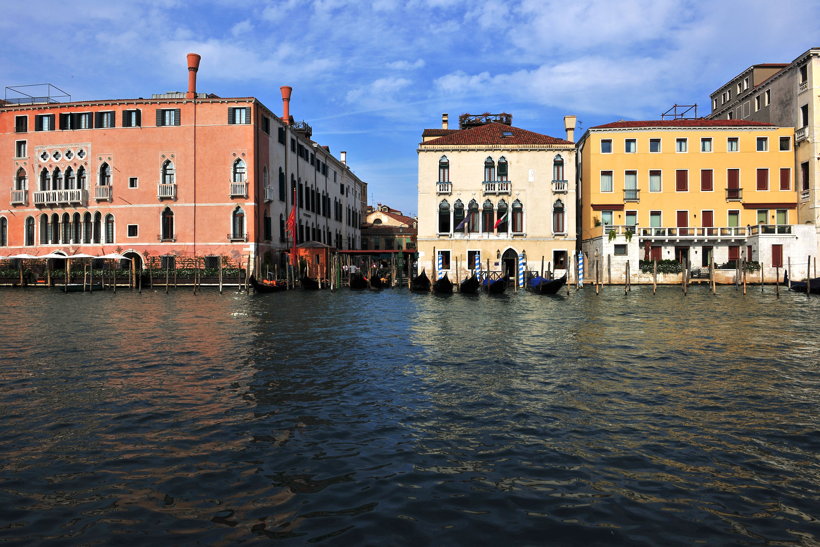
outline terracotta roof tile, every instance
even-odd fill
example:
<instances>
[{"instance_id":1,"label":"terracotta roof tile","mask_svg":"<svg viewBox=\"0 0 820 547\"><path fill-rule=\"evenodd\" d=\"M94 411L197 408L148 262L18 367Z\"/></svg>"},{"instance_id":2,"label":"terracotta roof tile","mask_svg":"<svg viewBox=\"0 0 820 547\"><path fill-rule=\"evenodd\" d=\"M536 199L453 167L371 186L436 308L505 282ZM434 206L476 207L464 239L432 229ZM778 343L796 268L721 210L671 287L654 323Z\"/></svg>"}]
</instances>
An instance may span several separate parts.
<instances>
[{"instance_id":1,"label":"terracotta roof tile","mask_svg":"<svg viewBox=\"0 0 820 547\"><path fill-rule=\"evenodd\" d=\"M444 136L421 143L420 146L435 145L479 145L498 144L521 145L541 144L545 145L564 144L572 145L572 142L498 123L489 123L484 125L454 131Z\"/></svg>"},{"instance_id":2,"label":"terracotta roof tile","mask_svg":"<svg viewBox=\"0 0 820 547\"><path fill-rule=\"evenodd\" d=\"M422 137L438 137L447 135L459 131L456 129L442 129L424 129Z\"/></svg>"},{"instance_id":3,"label":"terracotta roof tile","mask_svg":"<svg viewBox=\"0 0 820 547\"><path fill-rule=\"evenodd\" d=\"M684 119L682 120L661 120L639 121L619 121L592 127L589 129L608 129L652 127L679 127L683 128L690 127L752 127L756 126L765 127L775 126L770 123L742 120L711 119Z\"/></svg>"}]
</instances>

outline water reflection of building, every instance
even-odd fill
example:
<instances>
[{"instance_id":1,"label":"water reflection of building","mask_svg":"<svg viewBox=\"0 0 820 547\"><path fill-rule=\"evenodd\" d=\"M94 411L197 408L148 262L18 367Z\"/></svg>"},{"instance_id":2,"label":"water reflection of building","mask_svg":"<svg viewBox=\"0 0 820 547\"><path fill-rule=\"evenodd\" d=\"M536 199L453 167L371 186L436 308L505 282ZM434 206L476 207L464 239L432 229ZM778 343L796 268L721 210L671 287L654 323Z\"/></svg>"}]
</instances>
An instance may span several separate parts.
<instances>
[{"instance_id":1,"label":"water reflection of building","mask_svg":"<svg viewBox=\"0 0 820 547\"><path fill-rule=\"evenodd\" d=\"M567 139L556 138L512 126L512 116L508 114L461 115L458 129L449 129L448 115L443 114L441 129L425 129L418 150L419 269L450 273L450 277L464 277L478 260L486 270L489 260L490 268L514 275L520 255L527 258L534 268L540 268L542 257L556 269L567 268L569 254L576 248L575 147L573 141L575 116L565 116Z\"/></svg>"},{"instance_id":2,"label":"water reflection of building","mask_svg":"<svg viewBox=\"0 0 820 547\"><path fill-rule=\"evenodd\" d=\"M361 227L362 249L369 250L412 250L416 248L417 225L417 219L402 214L402 212L379 203L376 207L368 206L364 221Z\"/></svg>"},{"instance_id":3,"label":"water reflection of building","mask_svg":"<svg viewBox=\"0 0 820 547\"><path fill-rule=\"evenodd\" d=\"M262 261L274 260L292 244L284 232L290 209L297 207L296 224L299 242L316 241L341 249L360 247L359 227L365 204L366 184L350 171L344 151L338 159L313 140L310 125L294 121L289 110L291 87L282 87L283 113L279 117L254 97L227 98L196 91L196 79L200 55L188 54L188 91L156 94L150 98L82 101L57 102L49 91L45 97L26 94L29 88L9 88L20 96L0 104L0 190L7 198L9 213L0 214L0 245L37 255L54 250L100 254L118 249L138 257L230 255Z\"/></svg>"}]
</instances>

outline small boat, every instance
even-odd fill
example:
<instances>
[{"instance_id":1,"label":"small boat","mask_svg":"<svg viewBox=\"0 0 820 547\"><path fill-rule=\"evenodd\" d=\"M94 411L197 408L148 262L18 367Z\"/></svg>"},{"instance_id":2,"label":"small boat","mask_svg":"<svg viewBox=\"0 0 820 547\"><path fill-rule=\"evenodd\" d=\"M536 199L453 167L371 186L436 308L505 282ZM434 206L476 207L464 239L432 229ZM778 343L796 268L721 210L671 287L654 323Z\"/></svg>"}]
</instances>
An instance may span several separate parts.
<instances>
[{"instance_id":1,"label":"small boat","mask_svg":"<svg viewBox=\"0 0 820 547\"><path fill-rule=\"evenodd\" d=\"M411 279L410 286L410 290L414 292L429 292L431 284L423 269L420 275Z\"/></svg>"},{"instance_id":2,"label":"small boat","mask_svg":"<svg viewBox=\"0 0 820 547\"><path fill-rule=\"evenodd\" d=\"M789 288L793 291L805 293L807 292L807 281L791 281ZM820 294L820 277L809 279L810 289L810 294ZM789 284L788 273L786 270L784 273L784 283Z\"/></svg>"},{"instance_id":3,"label":"small boat","mask_svg":"<svg viewBox=\"0 0 820 547\"><path fill-rule=\"evenodd\" d=\"M368 288L368 280L360 273L355 273L351 275L349 285L351 290L363 290Z\"/></svg>"},{"instance_id":4,"label":"small boat","mask_svg":"<svg viewBox=\"0 0 820 547\"><path fill-rule=\"evenodd\" d=\"M551 279L538 276L531 278L527 284L527 289L537 294L546 295L556 294L566 283L567 277L565 273L561 278L555 279Z\"/></svg>"},{"instance_id":5,"label":"small boat","mask_svg":"<svg viewBox=\"0 0 820 547\"><path fill-rule=\"evenodd\" d=\"M435 283L433 283L432 289L434 293L439 294L453 294L453 283L448 279L448 275L446 272L443 277L439 278Z\"/></svg>"},{"instance_id":6,"label":"small boat","mask_svg":"<svg viewBox=\"0 0 820 547\"><path fill-rule=\"evenodd\" d=\"M505 275L503 278L492 280L488 278L483 280L482 284L485 289L490 294L500 294L504 293L508 285L509 277Z\"/></svg>"},{"instance_id":7,"label":"small boat","mask_svg":"<svg viewBox=\"0 0 820 547\"><path fill-rule=\"evenodd\" d=\"M318 280L305 276L300 279L300 284L303 289L308 290L319 290L319 284Z\"/></svg>"},{"instance_id":8,"label":"small boat","mask_svg":"<svg viewBox=\"0 0 820 547\"><path fill-rule=\"evenodd\" d=\"M370 278L369 282L370 284L370 288L378 290L389 287L389 279L381 276L377 273L374 273Z\"/></svg>"},{"instance_id":9,"label":"small boat","mask_svg":"<svg viewBox=\"0 0 820 547\"><path fill-rule=\"evenodd\" d=\"M278 282L274 280L265 280L259 281L252 274L249 279L250 284L256 293L267 293L280 292L286 290L286 284L282 282Z\"/></svg>"},{"instance_id":10,"label":"small boat","mask_svg":"<svg viewBox=\"0 0 820 547\"><path fill-rule=\"evenodd\" d=\"M474 273L472 276L466 279L460 283L459 292L465 294L478 294L480 287L480 282L477 276Z\"/></svg>"}]
</instances>

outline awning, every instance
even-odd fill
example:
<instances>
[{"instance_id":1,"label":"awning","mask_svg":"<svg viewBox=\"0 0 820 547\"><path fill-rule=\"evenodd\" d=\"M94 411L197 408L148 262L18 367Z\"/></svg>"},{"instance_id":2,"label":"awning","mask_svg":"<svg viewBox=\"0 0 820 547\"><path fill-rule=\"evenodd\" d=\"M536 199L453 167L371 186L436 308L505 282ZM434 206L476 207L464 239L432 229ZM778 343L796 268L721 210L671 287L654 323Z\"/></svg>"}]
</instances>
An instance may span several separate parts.
<instances>
[{"instance_id":1,"label":"awning","mask_svg":"<svg viewBox=\"0 0 820 547\"><path fill-rule=\"evenodd\" d=\"M108 254L97 257L95 257L101 259L122 260L130 260L130 258L121 254L117 253L108 253Z\"/></svg>"}]
</instances>

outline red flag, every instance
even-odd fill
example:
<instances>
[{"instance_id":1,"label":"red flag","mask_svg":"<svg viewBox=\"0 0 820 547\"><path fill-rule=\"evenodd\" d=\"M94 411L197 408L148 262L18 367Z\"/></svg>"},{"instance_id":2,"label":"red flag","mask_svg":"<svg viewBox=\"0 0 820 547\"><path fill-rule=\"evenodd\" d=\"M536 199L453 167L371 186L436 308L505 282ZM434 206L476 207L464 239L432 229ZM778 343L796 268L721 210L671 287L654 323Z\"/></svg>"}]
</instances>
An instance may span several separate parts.
<instances>
[{"instance_id":1,"label":"red flag","mask_svg":"<svg viewBox=\"0 0 820 547\"><path fill-rule=\"evenodd\" d=\"M291 234L295 234L296 226L296 207L294 206L291 210L286 222L286 229L287 233Z\"/></svg>"}]
</instances>

